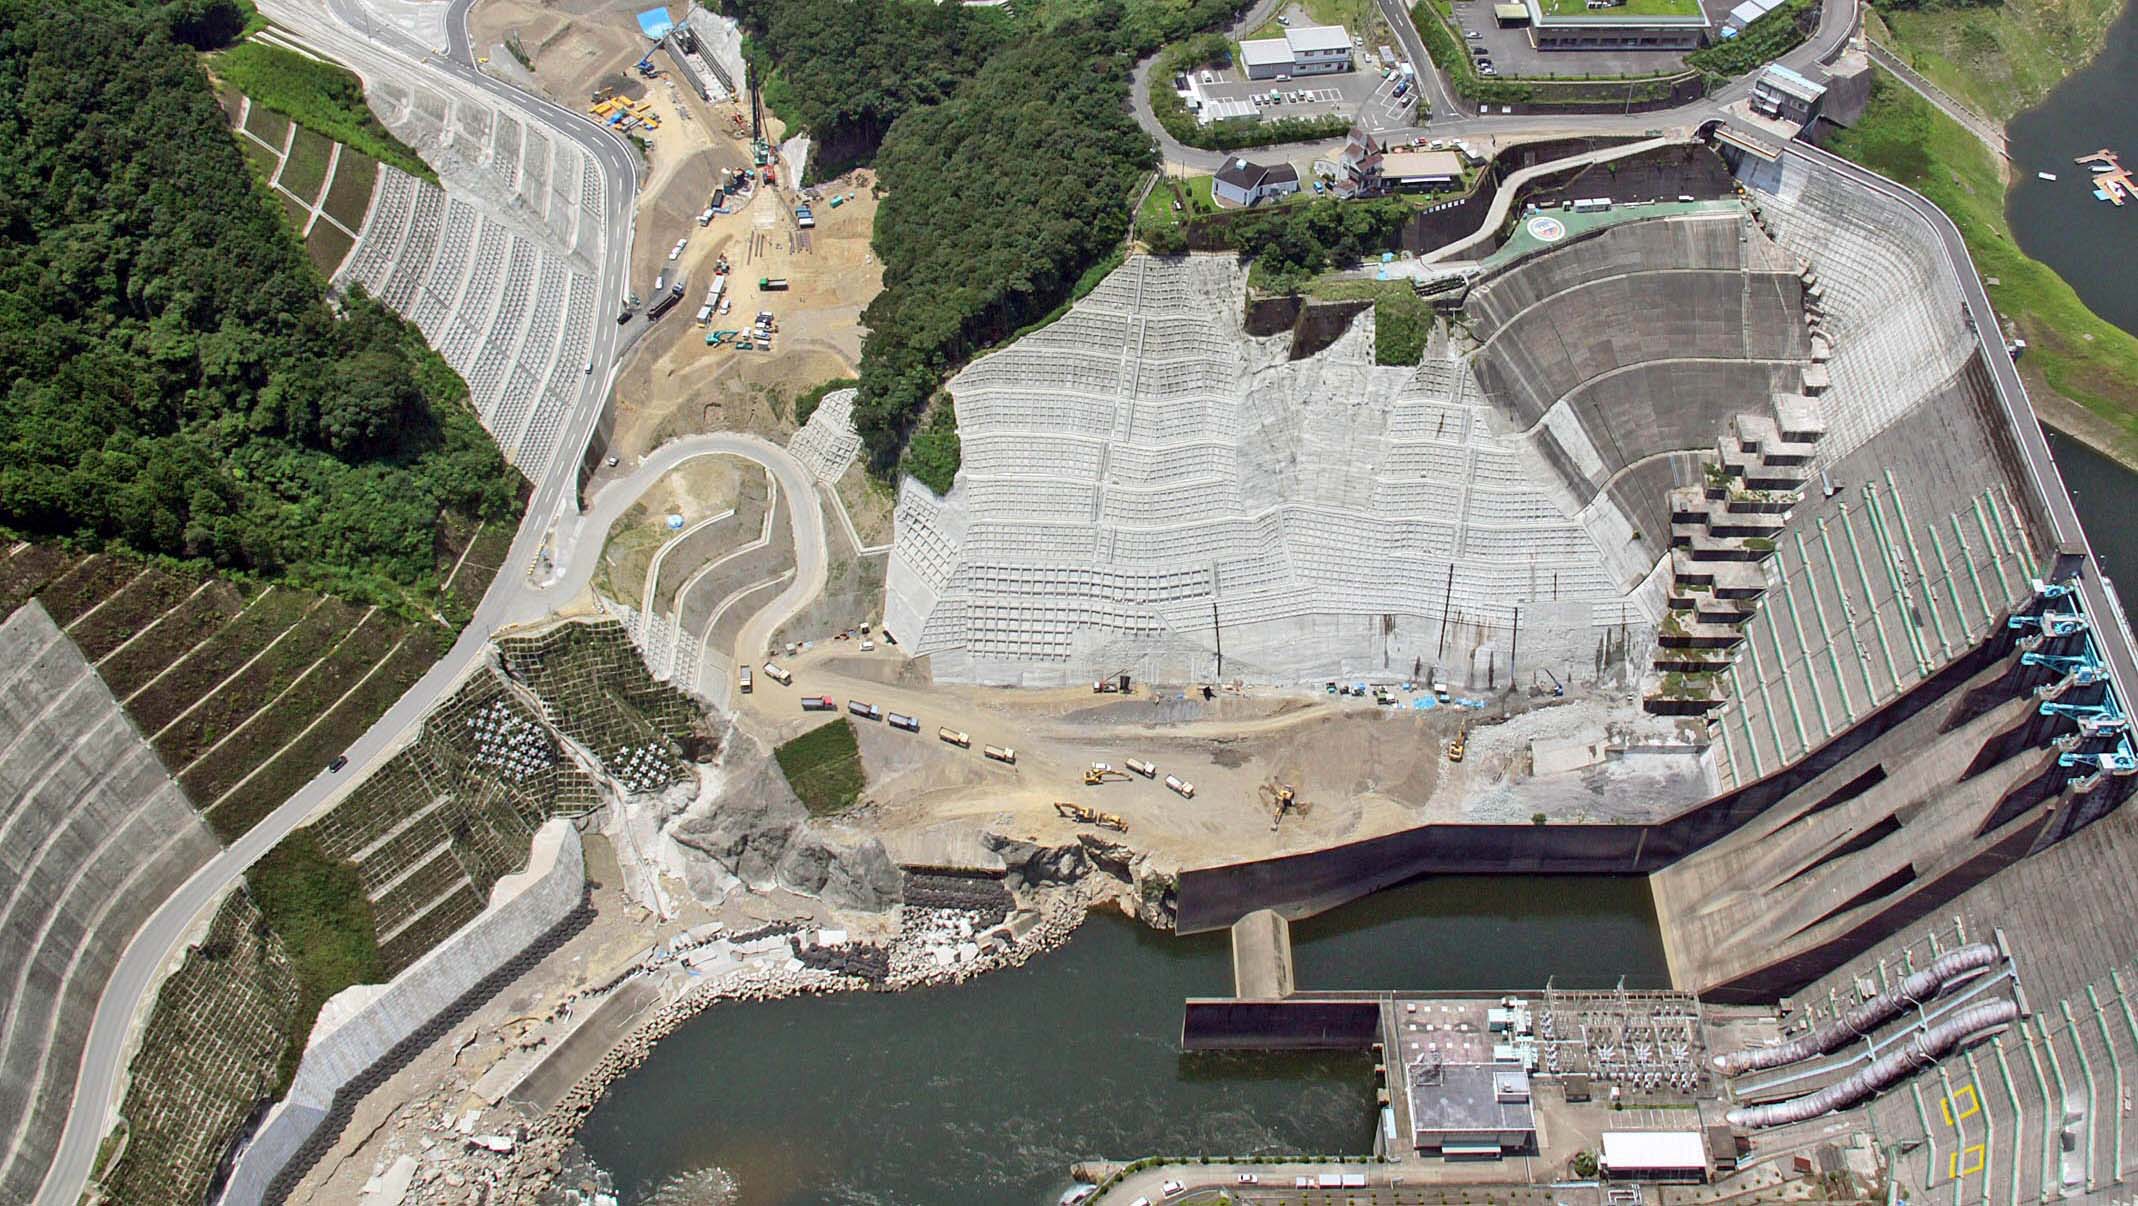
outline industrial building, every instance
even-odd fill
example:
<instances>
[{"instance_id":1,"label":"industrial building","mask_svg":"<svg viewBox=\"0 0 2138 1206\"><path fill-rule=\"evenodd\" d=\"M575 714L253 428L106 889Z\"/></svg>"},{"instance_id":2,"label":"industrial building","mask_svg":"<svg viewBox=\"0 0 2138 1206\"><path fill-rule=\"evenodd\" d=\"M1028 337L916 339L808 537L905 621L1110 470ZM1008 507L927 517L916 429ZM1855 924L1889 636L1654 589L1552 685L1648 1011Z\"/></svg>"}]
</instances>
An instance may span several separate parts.
<instances>
[{"instance_id":1,"label":"industrial building","mask_svg":"<svg viewBox=\"0 0 2138 1206\"><path fill-rule=\"evenodd\" d=\"M1761 114L1800 125L1808 125L1817 115L1826 90L1824 86L1778 63L1767 65L1756 79L1751 99L1752 108Z\"/></svg>"},{"instance_id":2,"label":"industrial building","mask_svg":"<svg viewBox=\"0 0 2138 1206\"><path fill-rule=\"evenodd\" d=\"M1480 1064L1446 1064L1429 1060L1404 1066L1404 1080L1410 1108L1413 1150L1450 1159L1498 1159L1535 1150L1537 1134L1528 1073L1521 1068Z\"/></svg>"},{"instance_id":3,"label":"industrial building","mask_svg":"<svg viewBox=\"0 0 2138 1206\"><path fill-rule=\"evenodd\" d=\"M1352 70L1350 34L1341 26L1307 26L1287 29L1281 38L1254 39L1241 42L1241 66L1250 80L1261 80L1327 74Z\"/></svg>"},{"instance_id":4,"label":"industrial building","mask_svg":"<svg viewBox=\"0 0 2138 1206\"><path fill-rule=\"evenodd\" d=\"M1708 1157L1702 1133L1697 1130L1679 1131L1607 1131L1602 1136L1598 1168L1605 1176L1618 1180L1701 1182L1706 1180Z\"/></svg>"},{"instance_id":5,"label":"industrial building","mask_svg":"<svg viewBox=\"0 0 2138 1206\"><path fill-rule=\"evenodd\" d=\"M1619 4L1590 0L1580 12L1558 13L1559 4L1546 0L1526 0L1533 46L1541 50L1597 50L1601 49L1694 50L1705 42L1710 23L1697 0L1688 0L1677 12L1629 15L1619 10Z\"/></svg>"},{"instance_id":6,"label":"industrial building","mask_svg":"<svg viewBox=\"0 0 2138 1206\"><path fill-rule=\"evenodd\" d=\"M1234 157L1214 175L1212 186L1213 197L1222 205L1249 207L1265 200L1271 200L1298 193L1300 186L1298 171L1290 164L1259 165L1244 158Z\"/></svg>"},{"instance_id":7,"label":"industrial building","mask_svg":"<svg viewBox=\"0 0 2138 1206\"><path fill-rule=\"evenodd\" d=\"M1720 39L1727 40L1738 36L1755 21L1780 7L1786 0L1744 0L1729 12L1717 34Z\"/></svg>"}]
</instances>

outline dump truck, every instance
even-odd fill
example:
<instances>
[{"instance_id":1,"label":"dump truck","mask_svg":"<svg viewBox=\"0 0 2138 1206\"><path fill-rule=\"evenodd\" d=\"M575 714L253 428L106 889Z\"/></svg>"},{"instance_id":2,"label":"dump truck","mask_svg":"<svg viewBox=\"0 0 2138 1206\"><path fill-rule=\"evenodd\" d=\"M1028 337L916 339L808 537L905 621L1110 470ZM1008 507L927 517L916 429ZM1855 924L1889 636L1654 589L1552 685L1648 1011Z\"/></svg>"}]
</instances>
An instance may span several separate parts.
<instances>
[{"instance_id":1,"label":"dump truck","mask_svg":"<svg viewBox=\"0 0 2138 1206\"><path fill-rule=\"evenodd\" d=\"M739 668L738 675L738 688L740 693L745 694L753 693L753 676L751 668L745 665Z\"/></svg>"},{"instance_id":2,"label":"dump truck","mask_svg":"<svg viewBox=\"0 0 2138 1206\"><path fill-rule=\"evenodd\" d=\"M883 716L882 710L876 706L857 700L850 700L848 704L848 711L854 715L873 720L881 720Z\"/></svg>"},{"instance_id":3,"label":"dump truck","mask_svg":"<svg viewBox=\"0 0 2138 1206\"><path fill-rule=\"evenodd\" d=\"M791 672L769 661L763 665L763 672L767 677L783 686L791 685L792 677Z\"/></svg>"},{"instance_id":4,"label":"dump truck","mask_svg":"<svg viewBox=\"0 0 2138 1206\"><path fill-rule=\"evenodd\" d=\"M983 755L992 760L1014 765L1016 761L1016 754L1013 747L999 747L991 745L987 745L983 747Z\"/></svg>"},{"instance_id":5,"label":"dump truck","mask_svg":"<svg viewBox=\"0 0 2138 1206\"><path fill-rule=\"evenodd\" d=\"M889 725L894 728L917 733L920 727L917 718L895 712L887 713L886 719Z\"/></svg>"},{"instance_id":6,"label":"dump truck","mask_svg":"<svg viewBox=\"0 0 2138 1206\"><path fill-rule=\"evenodd\" d=\"M946 743L962 748L970 748L970 736L965 732L943 727L938 732L939 739Z\"/></svg>"},{"instance_id":7,"label":"dump truck","mask_svg":"<svg viewBox=\"0 0 2138 1206\"><path fill-rule=\"evenodd\" d=\"M810 712L835 711L837 706L836 701L833 697L825 696L806 696L801 698L800 703L803 711Z\"/></svg>"},{"instance_id":8,"label":"dump truck","mask_svg":"<svg viewBox=\"0 0 2138 1206\"><path fill-rule=\"evenodd\" d=\"M1127 769L1147 779L1156 778L1156 765L1137 759L1130 758L1125 763Z\"/></svg>"},{"instance_id":9,"label":"dump truck","mask_svg":"<svg viewBox=\"0 0 2138 1206\"><path fill-rule=\"evenodd\" d=\"M759 287L761 291L785 291L789 286L787 278L760 277Z\"/></svg>"},{"instance_id":10,"label":"dump truck","mask_svg":"<svg viewBox=\"0 0 2138 1206\"><path fill-rule=\"evenodd\" d=\"M646 311L648 322L656 321L679 303L685 290L685 282L678 280L667 291L656 298Z\"/></svg>"},{"instance_id":11,"label":"dump truck","mask_svg":"<svg viewBox=\"0 0 2138 1206\"><path fill-rule=\"evenodd\" d=\"M1182 797L1192 799L1195 794L1194 785L1175 776L1169 775L1163 780L1166 787Z\"/></svg>"}]
</instances>

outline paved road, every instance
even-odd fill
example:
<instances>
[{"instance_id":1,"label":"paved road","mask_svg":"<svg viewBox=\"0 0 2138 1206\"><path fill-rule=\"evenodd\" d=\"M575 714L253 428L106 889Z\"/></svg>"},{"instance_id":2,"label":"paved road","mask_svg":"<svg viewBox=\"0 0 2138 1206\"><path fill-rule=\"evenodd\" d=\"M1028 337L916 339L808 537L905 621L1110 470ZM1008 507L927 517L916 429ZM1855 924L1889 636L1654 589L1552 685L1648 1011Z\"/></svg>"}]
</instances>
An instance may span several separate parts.
<instances>
[{"instance_id":1,"label":"paved road","mask_svg":"<svg viewBox=\"0 0 2138 1206\"><path fill-rule=\"evenodd\" d=\"M75 1087L75 1106L36 1201L42 1206L73 1206L87 1181L98 1146L114 1121L128 1033L167 964L175 958L194 919L279 840L385 756L404 734L483 656L491 633L503 624L547 611L551 601L576 589L566 580L542 590L525 576L554 527L577 519L577 470L610 387L620 331L603 317L598 321L591 357L600 371L590 374L566 424L555 459L541 479L504 566L453 648L347 750L348 764L340 774L323 773L197 872L150 917L122 955L92 1021ZM640 160L635 150L601 128L562 107L484 76L475 69L466 38L467 0L455 0L448 11L449 54L443 57L393 25L372 19L357 0L264 0L260 7L286 29L365 75L425 76L442 86L474 92L575 143L599 163L607 224L598 284L602 310L615 311L625 290Z\"/></svg>"},{"instance_id":2,"label":"paved road","mask_svg":"<svg viewBox=\"0 0 2138 1206\"><path fill-rule=\"evenodd\" d=\"M1969 107L1921 75L1889 49L1877 42L1867 42L1869 56L1880 66L1972 133L1999 157L2009 159L2007 138L2001 124Z\"/></svg>"},{"instance_id":3,"label":"paved road","mask_svg":"<svg viewBox=\"0 0 2138 1206\"><path fill-rule=\"evenodd\" d=\"M1627 114L1479 114L1466 107L1431 60L1402 0L1375 0L1404 51L1433 89L1433 109L1423 124L1374 132L1388 142L1404 142L1416 138L1495 138L1518 141L1571 136L1638 135L1654 129L1686 137L1707 121L1726 117L1727 107L1747 98L1752 90L1752 76L1743 77L1692 103L1675 109ZM1857 26L1860 0L1822 0L1820 25L1806 41L1776 61L1802 72L1839 56ZM1132 108L1139 122L1157 142L1165 162L1194 170L1215 171L1232 154L1185 146L1166 133L1149 107L1147 86L1156 62L1155 56L1137 65L1132 86ZM1333 156L1342 149L1344 139L1315 143L1293 143L1254 148L1246 152L1259 158L1281 158L1290 162ZM1232 31L1250 30L1267 19L1277 0L1263 0Z\"/></svg>"}]
</instances>

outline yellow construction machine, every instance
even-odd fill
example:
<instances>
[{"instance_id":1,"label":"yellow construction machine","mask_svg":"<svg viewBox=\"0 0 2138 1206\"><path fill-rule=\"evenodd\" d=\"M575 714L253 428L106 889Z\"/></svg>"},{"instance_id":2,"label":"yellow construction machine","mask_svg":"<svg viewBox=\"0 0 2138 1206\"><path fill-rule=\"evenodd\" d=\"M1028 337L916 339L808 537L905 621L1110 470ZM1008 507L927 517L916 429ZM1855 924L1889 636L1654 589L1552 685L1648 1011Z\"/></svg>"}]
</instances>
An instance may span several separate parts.
<instances>
[{"instance_id":1,"label":"yellow construction machine","mask_svg":"<svg viewBox=\"0 0 2138 1206\"><path fill-rule=\"evenodd\" d=\"M1128 831L1128 823L1118 815L1100 811L1070 802L1056 802L1054 806L1062 817L1080 823L1090 824L1124 833Z\"/></svg>"},{"instance_id":2,"label":"yellow construction machine","mask_svg":"<svg viewBox=\"0 0 2138 1206\"><path fill-rule=\"evenodd\" d=\"M1302 815L1307 811L1307 804L1299 799L1296 790L1293 786L1281 783L1274 779L1261 785L1259 789L1262 800L1272 813L1272 831L1278 829L1287 814Z\"/></svg>"},{"instance_id":3,"label":"yellow construction machine","mask_svg":"<svg viewBox=\"0 0 2138 1206\"><path fill-rule=\"evenodd\" d=\"M1447 751L1447 758L1450 763L1459 763L1463 761L1466 755L1466 747L1467 727L1460 728L1455 739L1448 744Z\"/></svg>"},{"instance_id":4,"label":"yellow construction machine","mask_svg":"<svg viewBox=\"0 0 2138 1206\"><path fill-rule=\"evenodd\" d=\"M1124 771L1111 768L1095 766L1084 770L1083 781L1086 786L1097 786L1114 779L1129 780L1133 777Z\"/></svg>"}]
</instances>

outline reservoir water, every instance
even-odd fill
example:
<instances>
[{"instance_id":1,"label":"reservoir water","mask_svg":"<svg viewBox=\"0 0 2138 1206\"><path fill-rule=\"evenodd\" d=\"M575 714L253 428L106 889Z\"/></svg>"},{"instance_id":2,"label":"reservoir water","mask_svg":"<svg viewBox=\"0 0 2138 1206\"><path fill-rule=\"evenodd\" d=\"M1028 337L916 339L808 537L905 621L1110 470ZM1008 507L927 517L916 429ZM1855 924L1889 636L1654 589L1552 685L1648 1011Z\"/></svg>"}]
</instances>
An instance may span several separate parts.
<instances>
[{"instance_id":1,"label":"reservoir water","mask_svg":"<svg viewBox=\"0 0 2138 1206\"><path fill-rule=\"evenodd\" d=\"M1184 1055L1177 1049L1183 998L1230 993L1229 943L1223 933L1174 938L1108 913L1092 917L1062 949L961 986L900 994L854 994L708 1009L658 1045L645 1065L614 1086L580 1132L588 1157L613 1177L623 1203L700 1202L687 1187L716 1166L732 1174L747 1206L854 1203L942 1206L1044 1202L1067 1185L1066 1169L1078 1159L1159 1153L1370 1152L1375 1111L1368 1055ZM1649 891L1643 879L1436 878L1394 888L1295 927L1297 979L1304 988L1490 989L1559 986L1661 986L1667 979Z\"/></svg>"},{"instance_id":2,"label":"reservoir water","mask_svg":"<svg viewBox=\"0 0 2138 1206\"><path fill-rule=\"evenodd\" d=\"M2102 52L2093 62L2067 79L2037 107L2007 123L2014 182L2007 199L2009 219L2021 248L2057 271L2096 313L2126 330L2138 333L2138 276L2129 271L2134 252L2138 252L2138 202L2118 207L2092 199L2089 170L2072 159L2105 148L2117 151L2126 166L2138 172L2138 8L2127 6L2108 31ZM2057 174L2057 182L2038 180L2038 170Z\"/></svg>"}]
</instances>

